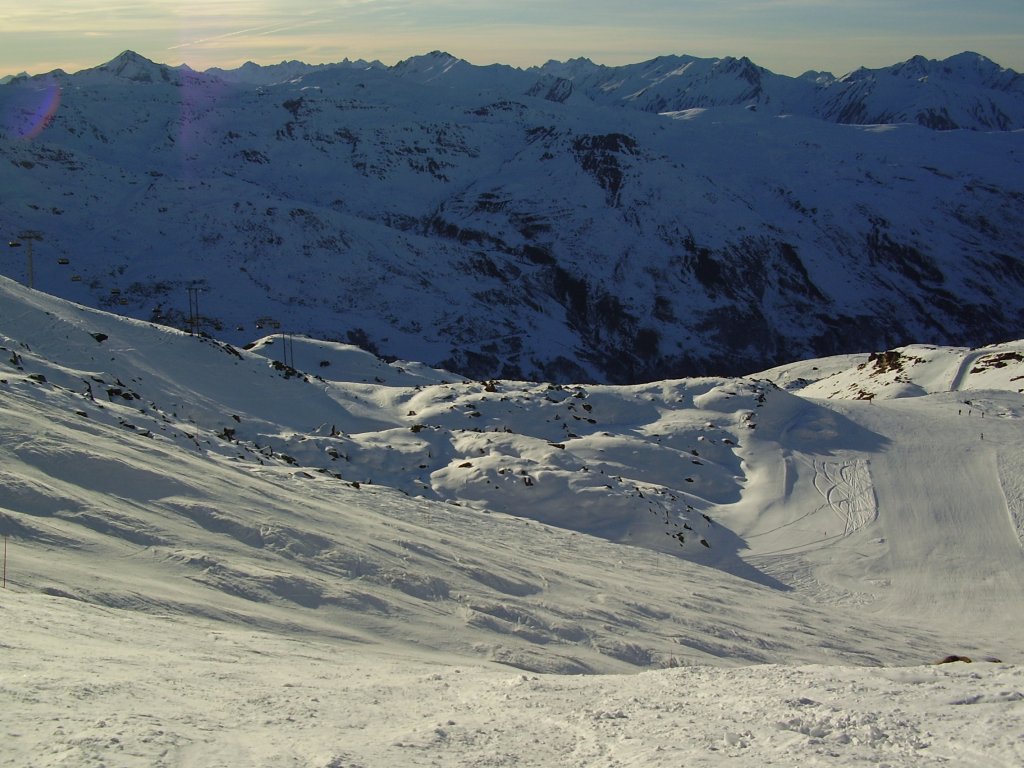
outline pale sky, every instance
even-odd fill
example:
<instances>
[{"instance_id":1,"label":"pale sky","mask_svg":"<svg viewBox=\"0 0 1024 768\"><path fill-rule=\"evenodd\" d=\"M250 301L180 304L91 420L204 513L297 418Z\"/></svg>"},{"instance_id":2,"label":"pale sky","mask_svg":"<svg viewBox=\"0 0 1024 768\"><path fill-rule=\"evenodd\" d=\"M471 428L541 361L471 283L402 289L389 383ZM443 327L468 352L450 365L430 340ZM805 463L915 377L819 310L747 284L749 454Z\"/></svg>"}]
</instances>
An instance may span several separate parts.
<instances>
[{"instance_id":1,"label":"pale sky","mask_svg":"<svg viewBox=\"0 0 1024 768\"><path fill-rule=\"evenodd\" d=\"M265 65L295 58L313 64L361 58L391 63L439 48L476 64L504 63L523 67L580 56L608 65L640 62L663 54L686 54L703 57L745 56L777 73L796 75L813 68L842 75L860 66L882 67L918 54L939 59L970 49L1003 65L1024 73L1024 0L116 0L109 2L70 0L0 0L0 76L25 71L36 74L59 68L72 72L104 63L128 48L164 65L186 63L196 69L239 66L248 59Z\"/></svg>"}]
</instances>

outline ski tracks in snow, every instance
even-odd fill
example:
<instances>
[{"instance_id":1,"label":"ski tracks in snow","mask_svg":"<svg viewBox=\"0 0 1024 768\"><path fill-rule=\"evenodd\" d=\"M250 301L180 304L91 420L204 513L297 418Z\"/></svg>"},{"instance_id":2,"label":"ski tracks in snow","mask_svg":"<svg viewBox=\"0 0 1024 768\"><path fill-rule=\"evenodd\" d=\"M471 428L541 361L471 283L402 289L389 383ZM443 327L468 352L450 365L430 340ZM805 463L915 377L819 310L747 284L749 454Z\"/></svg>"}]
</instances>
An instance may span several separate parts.
<instances>
[{"instance_id":1,"label":"ski tracks in snow","mask_svg":"<svg viewBox=\"0 0 1024 768\"><path fill-rule=\"evenodd\" d=\"M842 535L847 536L865 527L877 518L877 506L866 459L860 459L838 462L803 457L804 462L814 470L813 485L824 500L824 504L838 517L843 526Z\"/></svg>"},{"instance_id":2,"label":"ski tracks in snow","mask_svg":"<svg viewBox=\"0 0 1024 768\"><path fill-rule=\"evenodd\" d=\"M798 466L793 475L807 491L798 494L796 504L806 511L787 525L797 524L806 539L769 551L763 551L749 558L751 564L817 603L836 605L865 605L873 603L878 597L873 591L860 591L857 577L843 578L838 582L828 574L831 570L831 555L824 561L813 553L863 529L878 518L878 506L867 460L861 458L829 459L793 452L792 459ZM831 522L830 513L836 517L838 525ZM821 499L815 503L815 494Z\"/></svg>"}]
</instances>

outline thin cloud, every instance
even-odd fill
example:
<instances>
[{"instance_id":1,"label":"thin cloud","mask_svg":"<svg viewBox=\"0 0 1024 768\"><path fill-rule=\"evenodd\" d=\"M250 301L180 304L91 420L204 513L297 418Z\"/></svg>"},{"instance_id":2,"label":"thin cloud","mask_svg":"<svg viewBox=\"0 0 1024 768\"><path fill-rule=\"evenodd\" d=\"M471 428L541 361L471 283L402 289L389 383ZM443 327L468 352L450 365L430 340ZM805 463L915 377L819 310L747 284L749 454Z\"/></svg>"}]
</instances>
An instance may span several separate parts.
<instances>
[{"instance_id":1,"label":"thin cloud","mask_svg":"<svg viewBox=\"0 0 1024 768\"><path fill-rule=\"evenodd\" d=\"M318 25L322 23L322 20L318 19L317 20L313 20L289 25L276 28L259 33L259 36L265 36L293 30L306 27L313 25Z\"/></svg>"},{"instance_id":2,"label":"thin cloud","mask_svg":"<svg viewBox=\"0 0 1024 768\"><path fill-rule=\"evenodd\" d=\"M185 56L192 67L229 66L241 61L317 57L316 63L344 58L377 58L389 63L440 47L475 63L540 64L550 58L586 56L605 64L623 64L669 53L705 56L744 55L777 72L796 75L807 69L829 69L838 73L864 66L885 66L919 53L936 58L966 49L976 50L1006 66L1024 70L1024 20L1019 0L977 0L969 5L951 0L860 0L718 0L635 0L625 7L620 0L385 0L184 0L131 0L95 5L67 0L38 0L22 3L0 0L0 71L46 71L72 63L92 66L128 47L154 59L169 51Z\"/></svg>"},{"instance_id":3,"label":"thin cloud","mask_svg":"<svg viewBox=\"0 0 1024 768\"><path fill-rule=\"evenodd\" d=\"M168 50L172 50L210 43L233 37L256 34L269 28L265 26L225 32L225 33L196 39L174 45L168 47Z\"/></svg>"}]
</instances>

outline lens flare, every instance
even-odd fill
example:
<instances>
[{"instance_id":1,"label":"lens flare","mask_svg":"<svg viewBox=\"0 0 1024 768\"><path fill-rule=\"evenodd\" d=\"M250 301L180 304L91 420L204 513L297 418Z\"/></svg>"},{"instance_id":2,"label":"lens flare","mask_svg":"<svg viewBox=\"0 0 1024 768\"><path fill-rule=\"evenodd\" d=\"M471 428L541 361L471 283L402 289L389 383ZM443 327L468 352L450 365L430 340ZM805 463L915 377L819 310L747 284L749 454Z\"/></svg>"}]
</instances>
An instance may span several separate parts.
<instances>
[{"instance_id":1,"label":"lens flare","mask_svg":"<svg viewBox=\"0 0 1024 768\"><path fill-rule=\"evenodd\" d=\"M2 111L4 132L10 137L30 140L39 136L52 122L59 108L61 99L61 88L56 81L32 82L8 84L5 88L5 93L0 94L0 111Z\"/></svg>"}]
</instances>

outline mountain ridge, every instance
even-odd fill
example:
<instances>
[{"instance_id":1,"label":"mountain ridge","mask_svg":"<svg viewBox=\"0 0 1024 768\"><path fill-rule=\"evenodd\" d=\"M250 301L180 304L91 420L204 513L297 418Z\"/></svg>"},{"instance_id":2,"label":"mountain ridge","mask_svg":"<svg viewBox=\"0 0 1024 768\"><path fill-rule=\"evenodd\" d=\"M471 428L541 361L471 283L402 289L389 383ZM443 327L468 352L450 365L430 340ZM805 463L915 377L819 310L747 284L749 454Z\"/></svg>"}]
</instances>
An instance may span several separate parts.
<instances>
[{"instance_id":1,"label":"mountain ridge","mask_svg":"<svg viewBox=\"0 0 1024 768\"><path fill-rule=\"evenodd\" d=\"M827 72L810 71L796 77L775 74L744 57L702 58L685 55L664 55L636 64L612 66L597 64L585 57L523 68L500 64L477 65L441 50L404 59L391 66L361 60L311 65L297 60L262 66L249 61L235 69L211 68L200 73L184 64L172 67L154 62L128 49L106 63L74 73L74 78L100 72L131 80L150 82L204 74L231 82L271 83L333 68L380 69L419 83L450 83L456 77L460 88L470 83L498 89L519 88L525 92L537 86L537 76L569 80L588 97L602 103L627 105L647 111L678 111L689 108L738 104L765 106L770 103L782 104L783 111L796 106L796 101L810 99L810 106L795 109L794 114L865 123L913 122L937 129L1012 130L1024 127L1019 108L1011 116L990 108L991 115L961 115L962 123L938 121L927 112L904 109L893 112L873 111L850 105L849 101L863 98L852 85L869 81L876 86L886 75L925 84L931 79L954 80L983 90L1024 95L1024 75L1002 67L981 54L967 50L938 61L917 54L898 64L872 69L863 66L838 78ZM688 95L695 87L729 79L747 84L736 93ZM16 79L68 75L60 70L46 75L19 75Z\"/></svg>"},{"instance_id":2,"label":"mountain ridge","mask_svg":"<svg viewBox=\"0 0 1024 768\"><path fill-rule=\"evenodd\" d=\"M865 95L855 113L927 114L925 124L844 125L783 109L796 92L827 92L837 79L782 80L745 59L664 57L620 71L579 59L546 72L474 67L449 54L438 52L406 61L403 72L358 62L307 70L294 63L232 83L209 74L166 68L128 53L83 74L18 81L1 88L0 183L20 204L0 210L0 229L41 232L39 281L69 298L184 327L190 289L202 290L201 325L239 344L250 340L258 317L271 316L291 331L360 344L383 355L422 360L480 378L633 382L704 373L736 373L793 359L848 351L854 343L883 348L919 340L972 346L1018 336L1024 319L1020 132L981 129L1005 124L1013 110L977 104L974 90L943 104L928 100L921 78L863 76L851 81ZM891 81L914 97L897 110L878 84ZM977 130L940 130L963 114L975 115ZM959 69L994 70L974 55L953 61ZM657 114L643 109L657 101L682 108ZM5 263L6 274L19 274L18 262ZM829 109L853 109L840 99Z\"/></svg>"}]
</instances>

